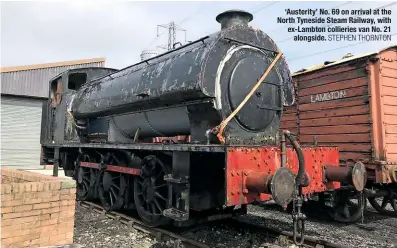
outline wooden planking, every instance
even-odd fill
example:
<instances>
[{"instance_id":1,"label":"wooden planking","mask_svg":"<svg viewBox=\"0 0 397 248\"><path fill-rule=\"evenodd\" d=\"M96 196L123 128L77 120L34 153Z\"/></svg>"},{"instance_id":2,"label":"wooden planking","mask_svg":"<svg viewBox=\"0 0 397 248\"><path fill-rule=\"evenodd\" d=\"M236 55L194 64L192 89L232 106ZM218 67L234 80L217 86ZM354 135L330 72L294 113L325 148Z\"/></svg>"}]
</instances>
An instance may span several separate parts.
<instances>
[{"instance_id":1,"label":"wooden planking","mask_svg":"<svg viewBox=\"0 0 397 248\"><path fill-rule=\"evenodd\" d=\"M368 87L366 86L362 86L360 87L349 89L346 90L346 97L352 97L368 95ZM311 103L312 100L311 95L307 95L307 96L300 97L299 102L300 104ZM336 100L335 100L333 101L338 101Z\"/></svg>"},{"instance_id":2,"label":"wooden planking","mask_svg":"<svg viewBox=\"0 0 397 248\"><path fill-rule=\"evenodd\" d=\"M340 152L340 160L345 161L351 160L354 161L368 162L372 160L372 156L371 153L367 152Z\"/></svg>"},{"instance_id":3,"label":"wooden planking","mask_svg":"<svg viewBox=\"0 0 397 248\"><path fill-rule=\"evenodd\" d=\"M316 135L317 137L317 141L319 142L332 143L356 143L360 142L369 143L371 142L371 138L369 133L365 133L367 134L353 134L333 135ZM300 141L304 143L308 143L306 142L312 143L313 141L313 136L315 135L300 135Z\"/></svg>"},{"instance_id":4,"label":"wooden planking","mask_svg":"<svg viewBox=\"0 0 397 248\"><path fill-rule=\"evenodd\" d=\"M390 134L386 135L386 142L389 146L390 145L392 144L397 146L397 134Z\"/></svg>"},{"instance_id":5,"label":"wooden planking","mask_svg":"<svg viewBox=\"0 0 397 248\"><path fill-rule=\"evenodd\" d=\"M386 134L397 134L397 125L395 125L385 124L385 128Z\"/></svg>"},{"instance_id":6,"label":"wooden planking","mask_svg":"<svg viewBox=\"0 0 397 248\"><path fill-rule=\"evenodd\" d=\"M359 68L352 70L334 74L331 73L333 72L328 72L328 75L324 76L320 78L316 78L307 80L301 80L303 79L298 80L298 84L299 90L300 91L307 88L323 85L327 85L331 83L337 82L343 80L349 80L357 78L365 77L368 75L365 67L361 67L363 68Z\"/></svg>"},{"instance_id":7,"label":"wooden planking","mask_svg":"<svg viewBox=\"0 0 397 248\"><path fill-rule=\"evenodd\" d=\"M385 67L382 67L381 74L382 76L390 78L397 78L397 69Z\"/></svg>"},{"instance_id":8,"label":"wooden planking","mask_svg":"<svg viewBox=\"0 0 397 248\"><path fill-rule=\"evenodd\" d=\"M296 108L294 108L292 109L284 110L283 113L283 115L287 115L296 114Z\"/></svg>"},{"instance_id":9,"label":"wooden planking","mask_svg":"<svg viewBox=\"0 0 397 248\"><path fill-rule=\"evenodd\" d=\"M349 80L347 80L341 79L344 81L339 81L335 83L331 83L326 85L326 87L323 86L323 85L310 88L303 89L299 91L298 95L300 97L313 94L317 94L327 92L340 90L345 89L349 89L362 86L367 86L368 84L368 79L365 77L360 77L362 78L357 78Z\"/></svg>"},{"instance_id":10,"label":"wooden planking","mask_svg":"<svg viewBox=\"0 0 397 248\"><path fill-rule=\"evenodd\" d=\"M336 108L341 107L358 106L368 104L368 97L366 96L362 96L352 99L340 99L337 101L319 102L315 104L311 103L305 104L300 104L298 108L300 112L310 110L322 110Z\"/></svg>"},{"instance_id":11,"label":"wooden planking","mask_svg":"<svg viewBox=\"0 0 397 248\"><path fill-rule=\"evenodd\" d=\"M384 114L393 115L397 115L397 106L388 105L384 105Z\"/></svg>"},{"instance_id":12,"label":"wooden planking","mask_svg":"<svg viewBox=\"0 0 397 248\"><path fill-rule=\"evenodd\" d=\"M320 79L320 81L322 77L328 76L331 74L338 74L350 71L353 71L361 68L365 68L365 64L364 64L360 66L358 66L340 65L336 67L331 67L325 68L321 70L304 73L300 75L293 75L293 78L298 81L306 81L314 79Z\"/></svg>"},{"instance_id":13,"label":"wooden planking","mask_svg":"<svg viewBox=\"0 0 397 248\"><path fill-rule=\"evenodd\" d=\"M347 125L352 124L369 124L370 122L369 116L365 115L359 115L355 116L345 116L339 117L325 118L309 119L305 120L301 119L300 122L300 126L303 127L324 126L342 125L340 124L342 123Z\"/></svg>"},{"instance_id":14,"label":"wooden planking","mask_svg":"<svg viewBox=\"0 0 397 248\"><path fill-rule=\"evenodd\" d=\"M395 78L383 77L382 78L382 82L383 86L393 87L397 87L397 83Z\"/></svg>"},{"instance_id":15,"label":"wooden planking","mask_svg":"<svg viewBox=\"0 0 397 248\"><path fill-rule=\"evenodd\" d=\"M386 105L397 106L397 96L391 96L385 95L383 98L384 105Z\"/></svg>"},{"instance_id":16,"label":"wooden planking","mask_svg":"<svg viewBox=\"0 0 397 248\"><path fill-rule=\"evenodd\" d=\"M297 114L295 113L291 114L283 114L281 118L283 122L284 121L289 121L294 120L295 122L297 118Z\"/></svg>"},{"instance_id":17,"label":"wooden planking","mask_svg":"<svg viewBox=\"0 0 397 248\"><path fill-rule=\"evenodd\" d=\"M381 61L381 65L383 69L385 67L388 68L393 69L397 69L397 63L394 62L396 61L388 61L385 60Z\"/></svg>"},{"instance_id":18,"label":"wooden planking","mask_svg":"<svg viewBox=\"0 0 397 248\"><path fill-rule=\"evenodd\" d=\"M392 50L388 50L383 52L381 56L386 59L381 60L380 64L381 66L380 75L381 73L381 83L382 87L381 92L383 99L383 121L385 136L385 144L386 158L388 162L392 161L397 162L397 51L395 48Z\"/></svg>"},{"instance_id":19,"label":"wooden planking","mask_svg":"<svg viewBox=\"0 0 397 248\"><path fill-rule=\"evenodd\" d=\"M313 143L313 138L315 135L319 145L337 145L340 149L340 155L342 159L370 160L372 148L371 143L371 124L369 102L369 92L368 85L369 79L365 68L361 67L352 70L348 70L337 73L332 72L332 68L328 71L328 75L324 74L321 78L306 80L300 80L299 85L298 99L299 105L299 139L302 144L309 143ZM312 95L321 94L340 90L344 90L346 94L343 98L319 102L312 102Z\"/></svg>"},{"instance_id":20,"label":"wooden planking","mask_svg":"<svg viewBox=\"0 0 397 248\"><path fill-rule=\"evenodd\" d=\"M361 105L363 106L359 106L340 108L333 109L326 111L309 111L301 112L299 116L301 120L307 119L322 118L331 117L346 116L363 115L367 115L369 111L369 106L367 105Z\"/></svg>"},{"instance_id":21,"label":"wooden planking","mask_svg":"<svg viewBox=\"0 0 397 248\"><path fill-rule=\"evenodd\" d=\"M397 153L388 153L387 156L387 161L392 161L397 162Z\"/></svg>"},{"instance_id":22,"label":"wooden planking","mask_svg":"<svg viewBox=\"0 0 397 248\"><path fill-rule=\"evenodd\" d=\"M286 128L296 127L295 128L299 125L295 122L297 121L285 121L281 123L281 127Z\"/></svg>"},{"instance_id":23,"label":"wooden planking","mask_svg":"<svg viewBox=\"0 0 397 248\"><path fill-rule=\"evenodd\" d=\"M397 125L397 115L391 115L385 114L384 117L384 123L388 124Z\"/></svg>"},{"instance_id":24,"label":"wooden planking","mask_svg":"<svg viewBox=\"0 0 397 248\"><path fill-rule=\"evenodd\" d=\"M348 152L368 152L371 148L371 144L369 143L320 143L321 146L337 146L339 150L339 151Z\"/></svg>"},{"instance_id":25,"label":"wooden planking","mask_svg":"<svg viewBox=\"0 0 397 248\"><path fill-rule=\"evenodd\" d=\"M294 105L286 107L284 107L283 112L283 114L287 114L296 113L296 107L297 109L296 102Z\"/></svg>"},{"instance_id":26,"label":"wooden planking","mask_svg":"<svg viewBox=\"0 0 397 248\"><path fill-rule=\"evenodd\" d=\"M386 96L392 96L397 97L397 84L396 87L384 86L383 87L383 95Z\"/></svg>"},{"instance_id":27,"label":"wooden planking","mask_svg":"<svg viewBox=\"0 0 397 248\"><path fill-rule=\"evenodd\" d=\"M357 124L355 125L346 125L326 126L306 127L300 127L300 134L302 135L313 134L311 135L324 134L332 134L336 135L345 134L350 134L367 133L371 131L371 127L369 125L361 124Z\"/></svg>"}]
</instances>

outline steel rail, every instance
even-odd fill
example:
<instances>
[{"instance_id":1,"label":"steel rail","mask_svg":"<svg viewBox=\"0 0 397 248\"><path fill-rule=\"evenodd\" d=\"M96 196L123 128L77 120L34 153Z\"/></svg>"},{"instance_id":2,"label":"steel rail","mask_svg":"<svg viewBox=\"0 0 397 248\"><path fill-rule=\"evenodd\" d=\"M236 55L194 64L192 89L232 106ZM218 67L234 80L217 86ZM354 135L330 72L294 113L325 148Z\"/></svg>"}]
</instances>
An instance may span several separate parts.
<instances>
[{"instance_id":1,"label":"steel rail","mask_svg":"<svg viewBox=\"0 0 397 248\"><path fill-rule=\"evenodd\" d=\"M136 218L117 212L107 211L100 205L92 202L80 201L79 204L83 207L95 212L101 215L101 217L117 220L131 228L141 231L155 237L157 242L161 242L171 240L182 243L187 248L210 248L211 246L179 235L169 231L159 228L153 228ZM288 245L293 244L293 233L268 227L258 225L245 221L234 218L230 219L226 219L225 222L232 227L248 229L253 233L260 233L266 236L277 239L281 245ZM317 239L309 237L305 237L304 243L303 247L324 248L347 248L347 246L332 243L325 240Z\"/></svg>"},{"instance_id":2,"label":"steel rail","mask_svg":"<svg viewBox=\"0 0 397 248\"><path fill-rule=\"evenodd\" d=\"M111 211L107 211L101 206L95 203L84 201L79 201L81 207L87 208L98 213L103 217L106 217L112 219L117 220L131 228L141 231L155 237L156 241L160 242L172 240L177 242L181 242L186 248L210 248L210 246L192 239L187 238L171 232L163 229L150 227L150 226L135 218L127 215L116 212Z\"/></svg>"},{"instance_id":3,"label":"steel rail","mask_svg":"<svg viewBox=\"0 0 397 248\"><path fill-rule=\"evenodd\" d=\"M285 245L289 246L293 244L293 233L288 231L280 230L275 228L254 224L250 222L234 218L231 219L231 224L236 226L240 228L244 228L249 230L253 233L261 233L272 237L277 239L281 245ZM351 247L330 242L322 239L318 239L306 236L305 236L304 240L303 247L326 248L349 248Z\"/></svg>"}]
</instances>

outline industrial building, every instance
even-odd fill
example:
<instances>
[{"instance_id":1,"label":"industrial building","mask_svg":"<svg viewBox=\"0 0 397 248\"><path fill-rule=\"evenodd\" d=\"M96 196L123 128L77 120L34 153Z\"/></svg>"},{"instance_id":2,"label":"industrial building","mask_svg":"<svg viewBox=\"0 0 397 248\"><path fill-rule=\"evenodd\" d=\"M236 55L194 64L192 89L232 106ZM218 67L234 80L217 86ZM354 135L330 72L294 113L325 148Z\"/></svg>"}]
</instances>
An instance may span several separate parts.
<instances>
[{"instance_id":1,"label":"industrial building","mask_svg":"<svg viewBox=\"0 0 397 248\"><path fill-rule=\"evenodd\" d=\"M94 59L78 60L53 63L22 66L4 67L1 68L1 154L0 165L5 166L29 169L41 168L40 163L41 146L40 141L42 105L47 99L49 94L49 80L66 70L71 69L93 67L105 67L105 58L96 58Z\"/></svg>"}]
</instances>

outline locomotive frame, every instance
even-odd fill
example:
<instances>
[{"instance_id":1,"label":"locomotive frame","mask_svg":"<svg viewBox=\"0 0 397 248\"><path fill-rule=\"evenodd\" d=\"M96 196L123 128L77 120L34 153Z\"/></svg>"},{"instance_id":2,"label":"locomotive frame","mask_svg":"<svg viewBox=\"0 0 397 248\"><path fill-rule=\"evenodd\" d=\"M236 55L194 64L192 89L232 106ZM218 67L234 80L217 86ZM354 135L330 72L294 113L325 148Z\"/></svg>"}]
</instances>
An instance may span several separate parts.
<instances>
[{"instance_id":1,"label":"locomotive frame","mask_svg":"<svg viewBox=\"0 0 397 248\"><path fill-rule=\"evenodd\" d=\"M229 36L225 41L228 46L219 48L217 34L210 40L218 50L223 51L232 43L236 46L276 53L272 55L265 71L256 82L249 82L248 92L234 109L208 109L209 104L220 105L224 99L217 95L193 103L185 102L181 107L199 114L191 116L190 133L195 139L174 144L154 143L152 134L160 134L150 124L145 113L148 129L137 128L133 136L126 134L118 128L108 107L111 103L99 98L97 102L91 100L92 92L101 92L103 84L107 84L108 90L117 85L107 82L133 73L133 68L153 64L166 55L184 57L188 48L204 42L209 36L119 71L108 68L90 68L69 70L52 79L49 84L49 99L43 106L41 142L43 153L43 163L54 162L54 176L61 166L67 175L73 177L78 185L77 196L79 200L99 199L106 210L135 209L144 221L154 226L169 224L184 225L246 213L246 205L256 202L273 200L283 207L293 204L294 233L304 222L305 216L301 210L303 202L319 197L331 207L331 211L336 216L341 215L332 196L340 191L362 191L366 180L366 169L360 161L351 167L339 167L339 151L337 147L301 147L290 132L279 130L279 118L272 118L266 131L250 132L236 124L236 118L244 119L245 125L253 120L263 120L254 113L274 112L274 116L281 116L283 109L277 105L266 104L263 94L258 89L263 86L262 90L276 88L275 95L268 97L285 101L293 95L290 87L265 80L270 73L273 79L290 77L285 70L283 75L272 69L277 62L278 68L287 68L283 61L277 61L283 54L250 43L242 39L236 40ZM222 25L221 37L229 31L235 32L235 36L250 35L260 40L256 29L247 26L252 17L248 12L232 10L222 13L216 18ZM163 109L155 95L148 105L156 110ZM203 97L197 91L204 89L195 88L195 92L180 96L182 100L193 95ZM268 41L268 45L275 47L269 37L260 32L261 39ZM151 93L142 91L133 97L148 97ZM210 55L225 63L219 53ZM209 74L199 74L200 79L214 76ZM238 116L243 110L251 119ZM117 131L127 139L122 141L119 136L113 134ZM250 81L256 81L255 75L248 75ZM241 79L237 78L231 82L241 84ZM119 102L132 101L127 96ZM248 109L242 110L247 102L251 103ZM168 105L177 106L174 102L168 101ZM206 68L207 70L216 72L216 68ZM124 121L123 125L137 124ZM249 62L255 65L256 57ZM250 97L256 92L255 101ZM183 124L179 130L186 130ZM147 136L141 137L141 130ZM163 100L169 96L162 94ZM190 88L197 87L191 83Z\"/></svg>"}]
</instances>

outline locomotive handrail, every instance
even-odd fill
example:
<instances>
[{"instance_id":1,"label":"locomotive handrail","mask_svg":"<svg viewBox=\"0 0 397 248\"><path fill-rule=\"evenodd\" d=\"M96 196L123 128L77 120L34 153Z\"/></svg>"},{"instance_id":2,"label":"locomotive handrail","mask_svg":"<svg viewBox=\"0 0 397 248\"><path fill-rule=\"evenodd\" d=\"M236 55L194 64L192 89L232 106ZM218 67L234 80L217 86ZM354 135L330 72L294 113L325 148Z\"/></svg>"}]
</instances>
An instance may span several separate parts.
<instances>
[{"instance_id":1,"label":"locomotive handrail","mask_svg":"<svg viewBox=\"0 0 397 248\"><path fill-rule=\"evenodd\" d=\"M224 39L230 41L238 43L245 45L248 45L261 50L270 51L268 52L278 53L278 52L273 50L261 47L247 42L242 41L227 37L224 37Z\"/></svg>"},{"instance_id":2,"label":"locomotive handrail","mask_svg":"<svg viewBox=\"0 0 397 248\"><path fill-rule=\"evenodd\" d=\"M212 129L212 132L216 134L218 138L223 144L225 143L225 139L222 135L223 131L226 126L230 121L241 109L246 103L263 82L274 66L280 58L282 56L282 52L279 51L277 55L273 61L259 80L247 95L244 99L232 113L216 127Z\"/></svg>"}]
</instances>

